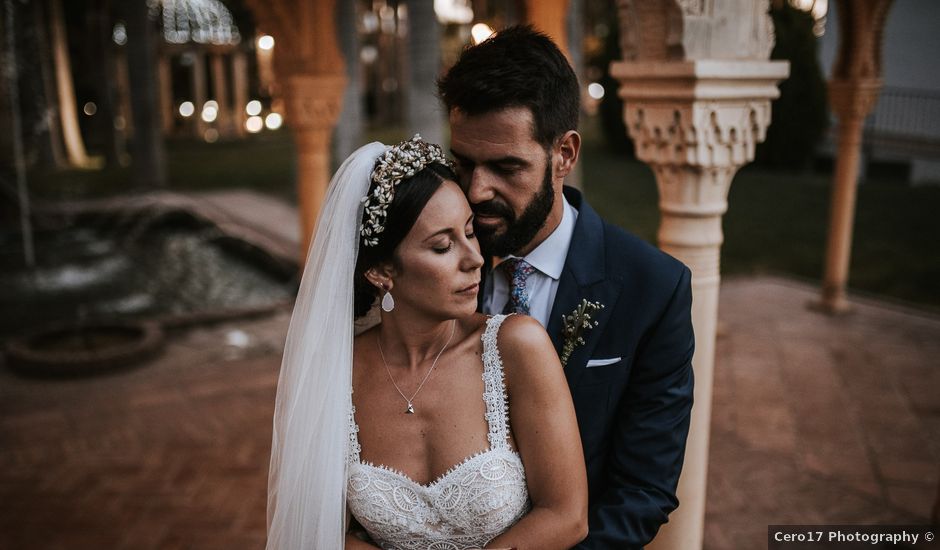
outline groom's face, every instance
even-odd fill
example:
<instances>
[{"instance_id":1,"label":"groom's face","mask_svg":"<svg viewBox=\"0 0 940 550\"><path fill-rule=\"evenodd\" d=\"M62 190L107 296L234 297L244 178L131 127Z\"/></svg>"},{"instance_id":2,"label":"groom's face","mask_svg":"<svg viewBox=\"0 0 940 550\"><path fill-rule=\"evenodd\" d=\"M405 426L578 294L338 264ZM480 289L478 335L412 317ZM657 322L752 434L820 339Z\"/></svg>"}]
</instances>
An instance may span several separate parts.
<instances>
[{"instance_id":1,"label":"groom's face","mask_svg":"<svg viewBox=\"0 0 940 550\"><path fill-rule=\"evenodd\" d=\"M519 107L478 115L468 116L456 109L450 113L451 139L451 151L457 162L457 174L475 215L474 227L484 253L497 256L512 254L521 256L528 253L551 233L560 218L560 208L555 208L557 195L561 188L561 182L555 183L552 170L551 155L534 137L534 122L531 112L526 108Z\"/></svg>"}]
</instances>

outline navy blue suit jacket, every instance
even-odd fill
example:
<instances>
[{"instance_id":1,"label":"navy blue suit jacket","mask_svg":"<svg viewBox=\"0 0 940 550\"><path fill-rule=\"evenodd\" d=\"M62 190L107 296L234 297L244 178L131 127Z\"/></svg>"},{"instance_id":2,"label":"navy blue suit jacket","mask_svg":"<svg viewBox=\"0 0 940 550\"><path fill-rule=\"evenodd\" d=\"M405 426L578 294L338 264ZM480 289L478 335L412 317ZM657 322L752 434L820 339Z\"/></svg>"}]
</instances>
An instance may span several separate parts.
<instances>
[{"instance_id":1,"label":"navy blue suit jacket","mask_svg":"<svg viewBox=\"0 0 940 550\"><path fill-rule=\"evenodd\" d=\"M606 306L593 316L600 323L584 336L585 343L574 350L564 369L573 396L588 473L590 533L577 549L637 549L648 543L678 504L675 493L684 456L693 397L692 359L694 342L691 314L691 273L685 265L642 240L602 220L574 188L564 188L565 196L579 213L547 328L559 355L563 345L563 316L571 314L583 298ZM589 360L618 359L615 363L588 367Z\"/></svg>"}]
</instances>

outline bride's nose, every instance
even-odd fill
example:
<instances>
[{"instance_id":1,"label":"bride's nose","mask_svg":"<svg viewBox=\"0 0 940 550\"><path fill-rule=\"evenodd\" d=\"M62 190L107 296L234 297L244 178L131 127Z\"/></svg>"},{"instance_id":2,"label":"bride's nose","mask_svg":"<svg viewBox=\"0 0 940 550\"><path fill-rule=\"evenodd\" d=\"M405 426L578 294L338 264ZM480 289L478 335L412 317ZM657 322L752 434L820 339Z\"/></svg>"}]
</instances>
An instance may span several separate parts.
<instances>
[{"instance_id":1,"label":"bride's nose","mask_svg":"<svg viewBox=\"0 0 940 550\"><path fill-rule=\"evenodd\" d=\"M461 259L461 268L465 271L470 271L479 269L483 266L484 260L477 245L475 240L465 243L463 256Z\"/></svg>"}]
</instances>

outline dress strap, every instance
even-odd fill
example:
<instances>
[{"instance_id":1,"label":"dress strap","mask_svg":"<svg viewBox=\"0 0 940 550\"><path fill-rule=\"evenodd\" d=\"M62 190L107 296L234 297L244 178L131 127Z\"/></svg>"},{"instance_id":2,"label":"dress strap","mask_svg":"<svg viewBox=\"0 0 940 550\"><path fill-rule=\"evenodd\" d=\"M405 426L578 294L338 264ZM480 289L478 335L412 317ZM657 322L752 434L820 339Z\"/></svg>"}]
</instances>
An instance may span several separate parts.
<instances>
[{"instance_id":1,"label":"dress strap","mask_svg":"<svg viewBox=\"0 0 940 550\"><path fill-rule=\"evenodd\" d=\"M507 315L495 315L486 320L486 327L482 337L483 347L483 353L482 357L483 367L484 392L483 397L486 407L485 419L488 425L488 439L491 449L508 447L509 424L508 407L508 396L504 380L504 374L502 362L497 344L497 335L500 326Z\"/></svg>"},{"instance_id":2,"label":"dress strap","mask_svg":"<svg viewBox=\"0 0 940 550\"><path fill-rule=\"evenodd\" d=\"M355 407L352 403L351 394L349 404L348 437L346 459L347 466L351 464L360 462L360 457L361 447L358 438L358 434L359 428L355 420Z\"/></svg>"}]
</instances>

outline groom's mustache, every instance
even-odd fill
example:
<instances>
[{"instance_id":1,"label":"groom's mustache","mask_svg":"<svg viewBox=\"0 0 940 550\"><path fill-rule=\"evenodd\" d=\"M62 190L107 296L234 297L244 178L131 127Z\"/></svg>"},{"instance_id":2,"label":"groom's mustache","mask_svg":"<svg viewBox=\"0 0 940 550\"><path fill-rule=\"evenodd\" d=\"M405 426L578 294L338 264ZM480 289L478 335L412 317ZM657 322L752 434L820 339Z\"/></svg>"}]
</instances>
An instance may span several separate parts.
<instances>
[{"instance_id":1,"label":"groom's mustache","mask_svg":"<svg viewBox=\"0 0 940 550\"><path fill-rule=\"evenodd\" d=\"M515 217L513 210L509 205L501 201L491 199L491 200L475 204L471 204L471 208L475 215L492 216L502 217L511 222Z\"/></svg>"}]
</instances>

